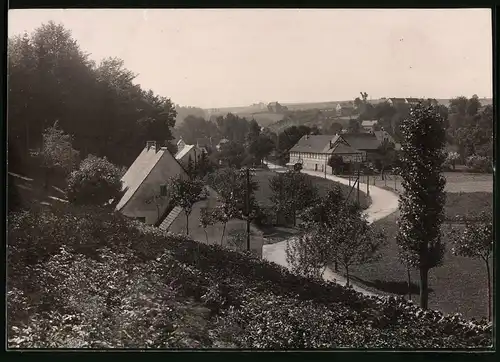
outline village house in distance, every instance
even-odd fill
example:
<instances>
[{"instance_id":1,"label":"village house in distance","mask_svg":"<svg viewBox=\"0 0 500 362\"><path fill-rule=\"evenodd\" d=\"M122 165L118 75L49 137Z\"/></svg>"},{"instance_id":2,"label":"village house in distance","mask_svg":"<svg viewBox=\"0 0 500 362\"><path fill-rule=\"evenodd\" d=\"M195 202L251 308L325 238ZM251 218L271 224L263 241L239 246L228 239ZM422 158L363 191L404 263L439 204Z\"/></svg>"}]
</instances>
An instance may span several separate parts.
<instances>
[{"instance_id":1,"label":"village house in distance","mask_svg":"<svg viewBox=\"0 0 500 362\"><path fill-rule=\"evenodd\" d=\"M328 160L333 156L340 156L344 162L349 163L365 162L366 161L373 162L380 157L379 153L379 149L383 142L388 142L393 143L396 149L400 149L400 145L395 143L393 137L382 128L374 131L377 121L365 121L362 125L364 132L356 133L343 133L335 135L304 135L289 151L290 158L287 166L292 166L298 163L305 169L324 172L332 172L331 168L328 164Z\"/></svg>"}]
</instances>

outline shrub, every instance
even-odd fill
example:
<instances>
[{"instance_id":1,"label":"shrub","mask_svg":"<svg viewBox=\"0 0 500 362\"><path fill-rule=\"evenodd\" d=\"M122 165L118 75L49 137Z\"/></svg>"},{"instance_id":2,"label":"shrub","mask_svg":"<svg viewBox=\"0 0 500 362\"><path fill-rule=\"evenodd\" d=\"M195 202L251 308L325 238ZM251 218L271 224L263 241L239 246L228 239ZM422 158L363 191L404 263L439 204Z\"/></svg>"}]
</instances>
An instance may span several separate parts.
<instances>
[{"instance_id":1,"label":"shrub","mask_svg":"<svg viewBox=\"0 0 500 362\"><path fill-rule=\"evenodd\" d=\"M105 158L99 158L90 154L80 165L79 169L72 172L68 179L67 193L68 199L72 203L84 205L84 204L97 205L101 206L111 204L111 200L117 203L120 198L122 190L122 182L121 180L122 170L110 162Z\"/></svg>"},{"instance_id":2,"label":"shrub","mask_svg":"<svg viewBox=\"0 0 500 362\"><path fill-rule=\"evenodd\" d=\"M255 224L260 227L265 226L272 226L274 223L275 217L275 213L271 208L265 207L259 207L256 215L254 221Z\"/></svg>"},{"instance_id":3,"label":"shrub","mask_svg":"<svg viewBox=\"0 0 500 362\"><path fill-rule=\"evenodd\" d=\"M156 229L128 220L121 215L102 208L69 204L56 209L28 210L9 220L8 263L10 268L16 262L15 273L9 272L7 295L8 347L13 348L53 347L64 348L199 348L224 347L257 348L345 347L444 348L470 348L491 346L492 326L486 322L466 322L458 316L446 316L434 311L425 312L411 303L398 299L369 298L335 283L308 279L293 274L281 266L244 253L238 253L216 245L207 245L190 240L184 236L165 235Z\"/></svg>"},{"instance_id":4,"label":"shrub","mask_svg":"<svg viewBox=\"0 0 500 362\"><path fill-rule=\"evenodd\" d=\"M492 171L492 162L490 158L482 156L474 155L470 156L466 159L466 165L467 169L471 172L486 173L491 173Z\"/></svg>"}]
</instances>

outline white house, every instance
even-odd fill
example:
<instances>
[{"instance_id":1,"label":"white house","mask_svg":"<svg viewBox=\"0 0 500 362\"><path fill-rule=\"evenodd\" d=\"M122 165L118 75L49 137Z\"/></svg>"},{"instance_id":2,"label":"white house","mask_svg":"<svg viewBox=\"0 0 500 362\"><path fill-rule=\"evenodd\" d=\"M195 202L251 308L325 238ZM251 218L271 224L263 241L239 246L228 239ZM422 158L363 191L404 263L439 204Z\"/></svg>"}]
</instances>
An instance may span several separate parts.
<instances>
[{"instance_id":1,"label":"white house","mask_svg":"<svg viewBox=\"0 0 500 362\"><path fill-rule=\"evenodd\" d=\"M342 135L305 135L289 151L290 159L288 166L292 166L298 163L300 163L304 169L319 171L325 171L329 158L333 155L341 156L345 162L358 162L363 161L366 157L366 152L354 148L344 139Z\"/></svg>"},{"instance_id":2,"label":"white house","mask_svg":"<svg viewBox=\"0 0 500 362\"><path fill-rule=\"evenodd\" d=\"M378 124L378 121L376 120L365 120L361 122L361 126L364 131L370 132L374 132L377 124Z\"/></svg>"},{"instance_id":3,"label":"white house","mask_svg":"<svg viewBox=\"0 0 500 362\"><path fill-rule=\"evenodd\" d=\"M194 166L199 161L201 157L203 152L207 151L203 148L196 145L189 145L184 142L182 138L177 142L178 151L175 156L176 160L178 160L184 167L188 166L190 159Z\"/></svg>"},{"instance_id":4,"label":"white house","mask_svg":"<svg viewBox=\"0 0 500 362\"><path fill-rule=\"evenodd\" d=\"M145 147L130 167L122 178L124 194L116 206L116 210L129 217L137 219L152 225L157 224L165 215L169 203L168 182L171 177L188 177L187 173L181 165L172 155L166 147L157 147L156 142L152 141L148 141Z\"/></svg>"},{"instance_id":5,"label":"white house","mask_svg":"<svg viewBox=\"0 0 500 362\"><path fill-rule=\"evenodd\" d=\"M222 146L227 143L229 142L229 140L225 138L224 138L219 141L219 142L216 146L217 151L220 151Z\"/></svg>"}]
</instances>

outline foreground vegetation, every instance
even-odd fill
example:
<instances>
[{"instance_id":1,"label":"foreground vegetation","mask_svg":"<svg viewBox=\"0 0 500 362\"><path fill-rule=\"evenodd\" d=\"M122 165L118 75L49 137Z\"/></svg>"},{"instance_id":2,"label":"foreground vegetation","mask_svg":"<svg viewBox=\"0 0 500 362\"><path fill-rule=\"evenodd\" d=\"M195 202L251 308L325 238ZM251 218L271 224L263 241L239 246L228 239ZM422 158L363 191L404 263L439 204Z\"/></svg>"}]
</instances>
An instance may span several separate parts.
<instances>
[{"instance_id":1,"label":"foreground vegetation","mask_svg":"<svg viewBox=\"0 0 500 362\"><path fill-rule=\"evenodd\" d=\"M8 269L8 344L10 348L47 347L125 347L148 348L174 347L179 348L205 347L226 348L311 348L319 347L385 348L473 348L491 346L493 328L484 321L466 321L457 316L446 316L434 311L425 311L401 299L368 298L336 284L317 281L293 275L279 266L242 254L198 243L179 236L159 234L157 230L133 223L119 215L94 207L63 205L57 208L38 208L12 213L9 218Z\"/></svg>"}]
</instances>

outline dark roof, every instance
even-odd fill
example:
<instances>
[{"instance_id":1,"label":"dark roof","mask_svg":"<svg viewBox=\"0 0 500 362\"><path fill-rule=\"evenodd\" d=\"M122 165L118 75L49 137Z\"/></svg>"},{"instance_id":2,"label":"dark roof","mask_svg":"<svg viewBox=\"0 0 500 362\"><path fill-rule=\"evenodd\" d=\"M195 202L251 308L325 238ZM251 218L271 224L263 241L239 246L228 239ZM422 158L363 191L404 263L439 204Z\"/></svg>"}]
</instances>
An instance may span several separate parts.
<instances>
[{"instance_id":1,"label":"dark roof","mask_svg":"<svg viewBox=\"0 0 500 362\"><path fill-rule=\"evenodd\" d=\"M333 144L339 136L325 135L304 135L290 150L290 152L301 152L322 153L328 151L330 148L330 140Z\"/></svg>"},{"instance_id":2,"label":"dark roof","mask_svg":"<svg viewBox=\"0 0 500 362\"><path fill-rule=\"evenodd\" d=\"M363 153L362 151L355 149L354 148L343 143L338 143L333 152L333 154L359 154Z\"/></svg>"},{"instance_id":3,"label":"dark roof","mask_svg":"<svg viewBox=\"0 0 500 362\"><path fill-rule=\"evenodd\" d=\"M346 133L341 136L346 140L350 146L356 149L361 150L377 150L381 143L374 134L368 133L358 133L354 134Z\"/></svg>"}]
</instances>

